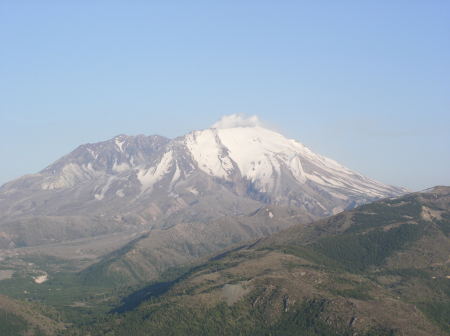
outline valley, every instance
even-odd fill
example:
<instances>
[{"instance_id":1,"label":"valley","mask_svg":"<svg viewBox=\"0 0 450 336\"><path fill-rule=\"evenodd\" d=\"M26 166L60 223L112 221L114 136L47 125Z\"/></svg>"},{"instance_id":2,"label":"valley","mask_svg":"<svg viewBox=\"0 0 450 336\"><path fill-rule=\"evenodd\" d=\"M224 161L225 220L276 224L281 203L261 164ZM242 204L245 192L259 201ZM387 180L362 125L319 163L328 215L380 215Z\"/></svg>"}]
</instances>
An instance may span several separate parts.
<instances>
[{"instance_id":1,"label":"valley","mask_svg":"<svg viewBox=\"0 0 450 336\"><path fill-rule=\"evenodd\" d=\"M95 268L88 267L76 272L70 270L69 259L62 260L55 257L29 258L21 256L22 260L48 273L49 279L39 285L32 281L33 268L14 274L13 278L0 281L0 292L20 300L47 307L46 317L55 319L55 310L64 326L59 332L65 335L150 335L216 334L269 335L294 335L300 327L306 335L443 335L449 334L447 319L450 308L450 265L449 261L450 187L438 187L427 191L375 202L313 223L296 225L281 231L194 261L182 267L169 268L153 281L94 283L86 280L86 272L96 272Z\"/></svg>"}]
</instances>

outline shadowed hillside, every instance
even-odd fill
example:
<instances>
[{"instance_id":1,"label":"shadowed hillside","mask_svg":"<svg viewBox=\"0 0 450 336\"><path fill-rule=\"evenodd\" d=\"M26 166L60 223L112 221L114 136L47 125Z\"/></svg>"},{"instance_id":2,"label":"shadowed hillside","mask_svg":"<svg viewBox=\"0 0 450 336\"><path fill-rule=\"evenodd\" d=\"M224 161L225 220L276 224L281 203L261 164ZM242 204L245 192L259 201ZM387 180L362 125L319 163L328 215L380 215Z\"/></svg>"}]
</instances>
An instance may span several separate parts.
<instances>
[{"instance_id":1,"label":"shadowed hillside","mask_svg":"<svg viewBox=\"0 0 450 336\"><path fill-rule=\"evenodd\" d=\"M165 284L149 286L136 295L124 299L122 306L107 321L85 329L92 334L133 335L323 335L444 335L449 333L450 299L449 259L450 251L449 231L450 221L450 187L437 187L421 193L410 194L400 198L378 201L306 226L297 226L250 245L224 253L204 264L196 267L181 277Z\"/></svg>"}]
</instances>

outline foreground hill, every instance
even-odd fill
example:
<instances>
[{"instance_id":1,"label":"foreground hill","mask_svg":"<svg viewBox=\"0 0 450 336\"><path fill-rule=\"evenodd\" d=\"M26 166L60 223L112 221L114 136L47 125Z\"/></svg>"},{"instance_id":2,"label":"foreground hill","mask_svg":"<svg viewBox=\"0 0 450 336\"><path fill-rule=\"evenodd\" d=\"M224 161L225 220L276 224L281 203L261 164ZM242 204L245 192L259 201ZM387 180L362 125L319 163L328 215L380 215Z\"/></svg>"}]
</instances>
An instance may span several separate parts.
<instances>
[{"instance_id":1,"label":"foreground hill","mask_svg":"<svg viewBox=\"0 0 450 336\"><path fill-rule=\"evenodd\" d=\"M206 223L200 222L187 222L163 229L156 229L142 235L121 248L109 254L96 263L81 272L80 277L85 285L100 285L108 284L114 286L135 285L157 279L169 269L192 263L201 258L226 248L252 239L264 237L297 224L302 225L311 222L315 219L302 209L266 205L247 215L235 216L223 216Z\"/></svg>"},{"instance_id":2,"label":"foreground hill","mask_svg":"<svg viewBox=\"0 0 450 336\"><path fill-rule=\"evenodd\" d=\"M450 298L450 239L450 187L437 187L423 192L410 194L403 197L378 201L306 226L296 226L267 238L221 254L202 265L195 267L181 277L169 282L153 284L126 298L109 320L84 329L81 333L93 335L186 335L440 335L449 334Z\"/></svg>"},{"instance_id":3,"label":"foreground hill","mask_svg":"<svg viewBox=\"0 0 450 336\"><path fill-rule=\"evenodd\" d=\"M115 232L163 229L182 223L206 223L224 216L238 216L251 213L267 204L299 208L305 215L305 219L327 216L375 199L402 194L404 190L377 182L352 171L336 162L315 153L300 143L259 125L223 128L220 123L211 128L194 132L171 140L160 136L129 136L121 135L107 141L81 146L38 173L25 176L0 186L0 248L11 248L23 246L34 246Z\"/></svg>"},{"instance_id":4,"label":"foreground hill","mask_svg":"<svg viewBox=\"0 0 450 336\"><path fill-rule=\"evenodd\" d=\"M64 324L58 322L44 315L42 312L44 308L39 306L19 301L0 295L0 335L5 336L35 336L56 335L58 332L62 332L65 328ZM47 315L49 312L49 308L45 308ZM59 316L54 312L52 312L55 317Z\"/></svg>"}]
</instances>

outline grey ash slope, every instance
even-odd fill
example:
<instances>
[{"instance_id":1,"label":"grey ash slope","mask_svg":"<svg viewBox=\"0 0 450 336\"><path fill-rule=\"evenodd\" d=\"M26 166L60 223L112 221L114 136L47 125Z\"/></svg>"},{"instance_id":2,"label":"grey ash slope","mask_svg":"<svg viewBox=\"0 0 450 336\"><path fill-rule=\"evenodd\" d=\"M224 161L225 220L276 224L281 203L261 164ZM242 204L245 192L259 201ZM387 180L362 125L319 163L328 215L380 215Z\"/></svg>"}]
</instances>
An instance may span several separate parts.
<instances>
[{"instance_id":1,"label":"grey ash slope","mask_svg":"<svg viewBox=\"0 0 450 336\"><path fill-rule=\"evenodd\" d=\"M122 248L115 251L104 257L101 261L90 266L80 273L83 284L92 285L106 284L115 286L128 285L137 285L158 279L169 269L190 264L203 257L246 241L267 236L297 224L302 225L315 219L300 209L275 206L263 206L250 214L235 216L224 216L205 222L189 222L185 221L168 228L151 230L132 241Z\"/></svg>"},{"instance_id":2,"label":"grey ash slope","mask_svg":"<svg viewBox=\"0 0 450 336\"><path fill-rule=\"evenodd\" d=\"M254 212L265 204L296 207L306 214L305 219L327 216L347 208L379 198L401 194L403 189L384 185L353 172L334 161L316 154L301 144L270 130L260 127L236 127L227 129L208 129L194 132L172 140L158 136L118 136L105 142L83 145L37 174L27 175L0 187L0 248L43 244L59 241L126 230L145 230L168 227L184 222L197 222L204 223L225 216L238 216Z\"/></svg>"}]
</instances>

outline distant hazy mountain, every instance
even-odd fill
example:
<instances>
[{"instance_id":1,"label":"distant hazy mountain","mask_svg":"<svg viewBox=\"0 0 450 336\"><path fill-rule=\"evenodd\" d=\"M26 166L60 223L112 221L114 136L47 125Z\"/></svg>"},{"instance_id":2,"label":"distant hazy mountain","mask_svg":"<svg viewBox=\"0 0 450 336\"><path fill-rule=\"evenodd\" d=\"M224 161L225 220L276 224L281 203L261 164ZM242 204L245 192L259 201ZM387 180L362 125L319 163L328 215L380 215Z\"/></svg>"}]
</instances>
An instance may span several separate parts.
<instances>
[{"instance_id":1,"label":"distant hazy mountain","mask_svg":"<svg viewBox=\"0 0 450 336\"><path fill-rule=\"evenodd\" d=\"M302 144L261 126L250 125L224 128L220 124L216 127L194 132L171 140L160 136L131 136L121 135L104 142L83 145L36 174L27 175L4 185L0 189L0 248L40 244L130 229L147 230L153 228L166 228L182 222L206 222L225 216L237 216L253 212L265 204L295 207L302 211L308 219L329 215L379 198L402 194L403 189L385 185L353 172L334 161L314 153Z\"/></svg>"}]
</instances>

